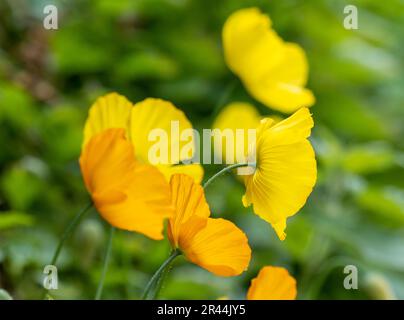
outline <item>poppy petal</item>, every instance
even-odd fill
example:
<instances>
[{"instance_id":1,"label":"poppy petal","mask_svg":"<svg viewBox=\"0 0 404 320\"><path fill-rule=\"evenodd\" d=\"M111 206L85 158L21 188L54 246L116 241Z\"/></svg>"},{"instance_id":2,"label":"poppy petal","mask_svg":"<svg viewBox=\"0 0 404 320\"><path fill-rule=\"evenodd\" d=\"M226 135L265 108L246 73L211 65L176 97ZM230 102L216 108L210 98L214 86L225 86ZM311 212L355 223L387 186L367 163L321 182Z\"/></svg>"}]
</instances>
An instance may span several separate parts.
<instances>
[{"instance_id":1,"label":"poppy petal","mask_svg":"<svg viewBox=\"0 0 404 320\"><path fill-rule=\"evenodd\" d=\"M230 221L223 219L218 219L208 218L206 226L194 234L190 237L180 237L179 244L185 255L190 261L215 274L221 276L235 276L240 274L248 268L249 263L251 256L251 252L246 235L235 225Z\"/></svg>"},{"instance_id":2,"label":"poppy petal","mask_svg":"<svg viewBox=\"0 0 404 320\"><path fill-rule=\"evenodd\" d=\"M84 137L83 146L96 134L108 128L127 128L129 120L129 116L132 108L132 103L123 96L116 93L110 93L97 99L94 104L90 107L89 114L84 127Z\"/></svg>"},{"instance_id":3,"label":"poppy petal","mask_svg":"<svg viewBox=\"0 0 404 320\"><path fill-rule=\"evenodd\" d=\"M172 176L170 183L172 202L172 204L175 209L175 216L169 221L168 234L169 238L172 244L176 247L178 246L178 239L185 228L183 226L192 217L196 216L203 219L206 225L206 220L210 214L210 210L205 198L204 192L202 186L196 184L192 178L184 174L176 174ZM202 225L201 224L198 220L198 225Z\"/></svg>"},{"instance_id":4,"label":"poppy petal","mask_svg":"<svg viewBox=\"0 0 404 320\"><path fill-rule=\"evenodd\" d=\"M257 277L252 280L247 295L247 300L292 300L296 299L297 293L296 284L296 280L290 275L286 269L279 267L266 266L261 269Z\"/></svg>"},{"instance_id":5,"label":"poppy petal","mask_svg":"<svg viewBox=\"0 0 404 320\"><path fill-rule=\"evenodd\" d=\"M313 148L307 138L313 125L310 114L306 108L300 110L290 117L271 126L265 122L261 124L265 127L258 130L257 147L257 167L254 174L245 177L246 192L242 202L246 206L253 205L253 211L263 219L272 224L280 238L284 239L285 220L296 213L305 203L313 188L317 177L316 162Z\"/></svg>"},{"instance_id":6,"label":"poppy petal","mask_svg":"<svg viewBox=\"0 0 404 320\"><path fill-rule=\"evenodd\" d=\"M164 219L172 215L173 211L170 201L170 192L168 184L162 174L152 166L138 163L135 158L132 143L125 138L125 129L108 129L92 137L86 145L80 158L80 165L86 186L92 197L95 206L102 217L112 225L121 229L139 232L153 239L162 239Z\"/></svg>"}]
</instances>

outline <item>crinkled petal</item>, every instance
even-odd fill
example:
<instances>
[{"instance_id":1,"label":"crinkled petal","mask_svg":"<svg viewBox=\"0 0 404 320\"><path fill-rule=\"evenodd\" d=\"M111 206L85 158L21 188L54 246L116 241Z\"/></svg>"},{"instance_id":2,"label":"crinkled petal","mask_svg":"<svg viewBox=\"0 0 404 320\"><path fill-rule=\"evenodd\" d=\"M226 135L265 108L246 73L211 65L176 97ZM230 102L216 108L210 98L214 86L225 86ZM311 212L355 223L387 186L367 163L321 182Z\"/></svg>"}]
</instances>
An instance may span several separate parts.
<instances>
[{"instance_id":1,"label":"crinkled petal","mask_svg":"<svg viewBox=\"0 0 404 320\"><path fill-rule=\"evenodd\" d=\"M316 162L313 148L307 138L313 125L312 119L307 109L302 109L290 117L272 126L268 126L260 130L257 139L257 168L254 174L245 178L246 192L242 200L245 206L252 204L254 212L263 219L272 224L280 238L284 239L285 220L296 213L304 205L314 186L317 177Z\"/></svg>"},{"instance_id":2,"label":"crinkled petal","mask_svg":"<svg viewBox=\"0 0 404 320\"><path fill-rule=\"evenodd\" d=\"M310 136L312 127L313 127L314 123L311 115L309 109L305 108L301 108L289 117L277 123L271 119L264 119L258 129L258 145L261 150L265 150L268 148L279 145L293 144L301 141Z\"/></svg>"}]
</instances>

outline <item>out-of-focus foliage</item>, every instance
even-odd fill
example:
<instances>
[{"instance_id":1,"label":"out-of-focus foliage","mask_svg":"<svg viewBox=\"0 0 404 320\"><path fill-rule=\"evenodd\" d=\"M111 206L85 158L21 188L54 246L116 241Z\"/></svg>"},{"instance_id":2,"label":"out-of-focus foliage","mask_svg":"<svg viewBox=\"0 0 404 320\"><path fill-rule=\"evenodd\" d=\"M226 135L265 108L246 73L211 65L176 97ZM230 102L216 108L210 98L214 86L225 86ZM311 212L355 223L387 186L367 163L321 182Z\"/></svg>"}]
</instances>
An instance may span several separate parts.
<instances>
[{"instance_id":1,"label":"out-of-focus foliage","mask_svg":"<svg viewBox=\"0 0 404 320\"><path fill-rule=\"evenodd\" d=\"M229 175L215 181L209 188L207 195L213 214L231 219L247 232L253 251L253 258L248 272L236 278L219 278L179 258L161 293L163 298L214 299L224 296L244 298L251 278L255 277L261 267L268 264L287 267L297 280L299 298L312 299L404 298L404 89L403 61L404 7L402 1L356 0L359 13L359 30L345 30L343 8L353 1L337 0L300 1L172 0L99 0L53 1L59 11L59 30L45 30L42 25L43 9L48 0L0 0L0 278L0 298L41 299L43 268L49 262L60 234L76 212L88 202L77 163L82 139L82 127L90 104L98 95L116 90L135 102L149 96L167 99L183 109L196 128L210 128L220 98L230 85L235 87L228 101L247 101L257 106L262 115L274 114L248 96L242 85L225 66L221 46L221 28L227 16L237 8L257 6L270 15L276 30L284 39L301 44L307 53L310 65L309 87L316 94L317 102L311 109L316 123L312 139L317 155L319 176L317 185L304 209L288 222L286 241L280 242L267 224L241 205L243 187L235 177ZM79 227L64 249L59 264L59 289L50 293L56 299L93 298L98 280L106 237L106 225L93 211ZM138 299L147 281L169 252L167 241L155 242L138 235L119 231L116 235L111 263L104 292L104 298ZM359 290L345 290L343 267L350 263L359 269ZM207 178L220 168L205 165Z\"/></svg>"}]
</instances>

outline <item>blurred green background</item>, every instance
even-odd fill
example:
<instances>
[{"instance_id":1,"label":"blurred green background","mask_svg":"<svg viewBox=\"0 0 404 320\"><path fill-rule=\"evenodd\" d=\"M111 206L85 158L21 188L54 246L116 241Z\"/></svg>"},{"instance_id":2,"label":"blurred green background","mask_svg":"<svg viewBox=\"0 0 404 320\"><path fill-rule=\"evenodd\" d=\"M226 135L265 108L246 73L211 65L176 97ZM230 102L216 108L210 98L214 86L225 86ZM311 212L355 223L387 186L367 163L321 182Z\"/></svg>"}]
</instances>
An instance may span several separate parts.
<instances>
[{"instance_id":1,"label":"blurred green background","mask_svg":"<svg viewBox=\"0 0 404 320\"><path fill-rule=\"evenodd\" d=\"M160 298L192 299L244 298L250 281L264 265L284 266L297 278L299 299L335 299L404 298L404 64L404 3L399 0L238 1L224 0L78 0L74 1L0 0L0 286L17 299L41 299L44 266L49 263L59 237L76 212L86 205L88 200L78 166L83 124L90 105L101 94L115 90L135 102L149 96L167 99L185 111L196 128L209 128L214 118L215 107L229 84L236 81L236 87L228 101L250 101L265 115L275 114L249 97L242 85L225 65L221 45L221 28L227 16L236 9L257 6L270 15L277 31L284 39L302 44L307 54L310 66L309 88L316 94L317 102L311 109L316 121L312 139L318 159L318 182L308 202L301 212L289 220L286 241L279 241L270 226L241 205L242 186L233 175L222 177L209 187L207 195L213 215L232 219L247 233L254 252L249 270L237 278L219 278L179 258L164 285ZM59 289L51 293L55 299L93 299L99 277L108 227L93 209L65 246L59 264ZM119 231L114 240L112 258L104 289L104 298L138 299L150 276L170 253L167 240L156 242L139 235ZM59 11L59 30L45 30L42 25L44 5L55 4ZM359 12L359 30L343 29L343 7L349 4L357 5ZM359 290L347 290L343 288L344 265L356 265L359 272ZM205 167L207 178L220 168L213 165Z\"/></svg>"}]
</instances>

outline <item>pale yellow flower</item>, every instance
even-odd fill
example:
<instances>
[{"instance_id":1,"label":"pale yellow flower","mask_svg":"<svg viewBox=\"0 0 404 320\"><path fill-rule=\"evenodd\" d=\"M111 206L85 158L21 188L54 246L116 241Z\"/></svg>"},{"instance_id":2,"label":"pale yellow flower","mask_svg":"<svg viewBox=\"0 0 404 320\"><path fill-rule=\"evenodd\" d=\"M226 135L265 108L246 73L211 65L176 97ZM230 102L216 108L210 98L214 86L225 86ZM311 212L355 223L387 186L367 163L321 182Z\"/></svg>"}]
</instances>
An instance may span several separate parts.
<instances>
[{"instance_id":1,"label":"pale yellow flower","mask_svg":"<svg viewBox=\"0 0 404 320\"><path fill-rule=\"evenodd\" d=\"M228 155L231 160L224 163L228 164L235 163L237 159L241 159L246 157L248 150L248 129L255 129L259 126L261 118L262 118L254 106L245 102L233 102L224 107L223 109L216 118L213 124L213 129L219 129L224 135L220 138L215 136L213 141L214 145L215 154L219 154L221 151L224 161ZM233 148L233 157L229 156L228 148ZM237 130L243 130L243 136L237 136ZM232 143L227 141L232 136ZM228 131L229 135L225 136Z\"/></svg>"}]
</instances>

